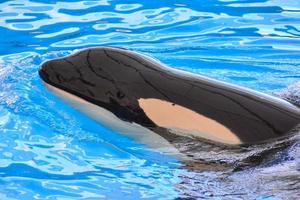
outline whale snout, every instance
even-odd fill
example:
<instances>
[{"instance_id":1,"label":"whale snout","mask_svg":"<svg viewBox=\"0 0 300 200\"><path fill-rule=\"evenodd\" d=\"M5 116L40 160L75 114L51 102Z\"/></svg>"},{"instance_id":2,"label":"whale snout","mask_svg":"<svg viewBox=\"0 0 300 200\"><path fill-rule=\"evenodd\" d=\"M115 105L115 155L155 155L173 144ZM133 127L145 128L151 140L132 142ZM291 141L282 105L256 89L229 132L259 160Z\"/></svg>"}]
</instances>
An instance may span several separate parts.
<instances>
[{"instance_id":1,"label":"whale snout","mask_svg":"<svg viewBox=\"0 0 300 200\"><path fill-rule=\"evenodd\" d=\"M40 77L41 77L44 82L49 83L50 83L50 74L54 73L50 71L52 71L51 66L51 61L46 61L48 62L43 63L41 67L40 67L38 72Z\"/></svg>"},{"instance_id":2,"label":"whale snout","mask_svg":"<svg viewBox=\"0 0 300 200\"><path fill-rule=\"evenodd\" d=\"M80 77L80 76L74 67L75 66L70 65L67 60L63 59L55 59L57 60L52 60L44 62L41 66L39 70L39 74L43 81L47 83L57 87L61 86L65 86L72 85L73 81Z\"/></svg>"}]
</instances>

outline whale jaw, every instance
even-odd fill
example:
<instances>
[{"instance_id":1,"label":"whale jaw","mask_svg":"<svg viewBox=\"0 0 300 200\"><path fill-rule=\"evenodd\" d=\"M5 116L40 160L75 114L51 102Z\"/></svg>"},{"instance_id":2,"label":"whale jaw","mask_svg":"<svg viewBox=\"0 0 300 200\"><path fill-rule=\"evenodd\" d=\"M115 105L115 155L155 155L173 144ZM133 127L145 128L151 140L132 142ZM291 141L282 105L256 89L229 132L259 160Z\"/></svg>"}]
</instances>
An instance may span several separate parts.
<instances>
[{"instance_id":1,"label":"whale jaw","mask_svg":"<svg viewBox=\"0 0 300 200\"><path fill-rule=\"evenodd\" d=\"M151 148L159 151L160 152L175 156L179 158L185 157L171 144L165 139L159 135L148 129L139 125L140 124L126 122L121 120L109 111L96 105L89 102L79 97L64 91L49 84L45 82L43 82L47 89L54 94L60 98L69 105L84 114L96 121L100 123L107 128L130 137L141 143L146 145Z\"/></svg>"}]
</instances>

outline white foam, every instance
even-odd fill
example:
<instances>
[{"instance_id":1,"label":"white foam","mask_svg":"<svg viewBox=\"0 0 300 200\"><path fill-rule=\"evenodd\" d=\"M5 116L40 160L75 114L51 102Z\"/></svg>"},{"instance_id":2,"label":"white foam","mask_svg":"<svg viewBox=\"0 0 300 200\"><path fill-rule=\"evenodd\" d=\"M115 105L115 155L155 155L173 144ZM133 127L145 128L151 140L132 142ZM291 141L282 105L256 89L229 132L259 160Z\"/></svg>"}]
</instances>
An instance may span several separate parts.
<instances>
[{"instance_id":1,"label":"white foam","mask_svg":"<svg viewBox=\"0 0 300 200\"><path fill-rule=\"evenodd\" d=\"M300 81L297 82L280 91L276 93L276 95L283 99L284 99L290 102L295 105L300 107Z\"/></svg>"}]
</instances>

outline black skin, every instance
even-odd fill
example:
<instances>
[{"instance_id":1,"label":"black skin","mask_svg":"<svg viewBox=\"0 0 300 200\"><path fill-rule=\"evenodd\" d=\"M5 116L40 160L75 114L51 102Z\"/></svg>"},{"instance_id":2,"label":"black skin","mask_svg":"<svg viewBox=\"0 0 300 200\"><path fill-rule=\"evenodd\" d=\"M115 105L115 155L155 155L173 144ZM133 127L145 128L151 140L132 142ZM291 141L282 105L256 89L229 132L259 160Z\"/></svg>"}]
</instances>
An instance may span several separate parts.
<instances>
[{"instance_id":1,"label":"black skin","mask_svg":"<svg viewBox=\"0 0 300 200\"><path fill-rule=\"evenodd\" d=\"M97 47L83 50L75 54L66 57L48 61L42 64L39 73L40 77L47 83L58 88L80 97L90 102L106 109L113 113L119 118L125 121L134 122L155 131L162 136L163 127L159 127L147 117L142 108L139 107L138 99L143 98L153 98L167 101L187 108L216 121L224 125L232 131L244 144L254 144L284 136L300 123L300 113L299 109L290 105L245 89L196 75L190 74L169 68L164 66L160 63L140 54L124 49L108 47Z\"/></svg>"}]
</instances>

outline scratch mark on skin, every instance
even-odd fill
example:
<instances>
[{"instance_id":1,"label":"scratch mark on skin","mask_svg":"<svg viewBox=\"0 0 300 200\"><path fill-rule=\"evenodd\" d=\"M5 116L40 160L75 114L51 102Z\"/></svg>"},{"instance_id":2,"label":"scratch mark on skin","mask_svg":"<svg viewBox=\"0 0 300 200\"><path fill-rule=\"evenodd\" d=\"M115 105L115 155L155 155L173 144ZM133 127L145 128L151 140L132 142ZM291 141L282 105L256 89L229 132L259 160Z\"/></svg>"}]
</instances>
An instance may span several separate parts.
<instances>
[{"instance_id":1,"label":"scratch mark on skin","mask_svg":"<svg viewBox=\"0 0 300 200\"><path fill-rule=\"evenodd\" d=\"M195 83L190 83L190 81L186 80L181 78L175 77L169 74L167 74L163 72L153 68L148 65L141 62L134 58L128 55L125 55L119 52L116 52L122 55L132 59L144 66L157 72L163 76L170 76L173 78L178 79L185 82L189 82L186 84L190 84L190 85L201 89L208 92L225 97L233 102L238 105L246 111L251 114L264 123L268 125L270 129L271 129L277 134L279 134L280 131L279 131L266 120L265 120L260 116L244 106L232 98L227 96L227 95L212 91L204 88L198 85L195 85ZM208 86L204 83L200 83L202 84ZM210 85L208 85L209 87L213 87ZM219 89L219 88L214 87L214 88ZM240 95L242 94L234 93Z\"/></svg>"},{"instance_id":2,"label":"scratch mark on skin","mask_svg":"<svg viewBox=\"0 0 300 200\"><path fill-rule=\"evenodd\" d=\"M147 84L152 88L162 95L162 96L166 98L170 101L172 101L169 97L160 90L153 84L145 78L145 77L139 70L135 68L130 65L124 63L115 59L114 59L104 50L105 53L107 57L116 62L119 64L120 64L131 69L134 69L140 76L144 81Z\"/></svg>"},{"instance_id":3,"label":"scratch mark on skin","mask_svg":"<svg viewBox=\"0 0 300 200\"><path fill-rule=\"evenodd\" d=\"M90 54L91 50L89 50L86 56L87 66L91 71L95 73L95 75L96 75L101 78L109 81L114 82L114 81L111 77L102 75L96 72L92 66L90 62ZM98 64L98 68L102 71L103 70Z\"/></svg>"},{"instance_id":4,"label":"scratch mark on skin","mask_svg":"<svg viewBox=\"0 0 300 200\"><path fill-rule=\"evenodd\" d=\"M159 73L163 76L167 78L177 79L183 81L190 82L190 84L201 89L211 92L210 90L206 90L206 89L196 84L199 83L193 80L185 79L175 76L176 75L169 74L164 71L160 71L136 59L129 55L123 54L125 53L118 52L115 50L113 50L114 52L129 58L141 64L146 67L146 68L151 69ZM260 103L265 104L264 102L259 99L254 98L248 95L245 95L225 88L222 88L222 90L232 93L236 94L237 95L242 96L246 98L251 99L255 101L259 101ZM273 105L269 105L268 103L268 106L271 106L276 109L280 111L280 112L284 112L289 115L293 114L294 113L290 113L285 110ZM202 85L216 89L221 89L219 88L214 86L206 83L205 82L201 82ZM294 115L292 116L296 117L298 116ZM216 93L214 94L218 94L220 93ZM225 97L227 97L226 95Z\"/></svg>"}]
</instances>

